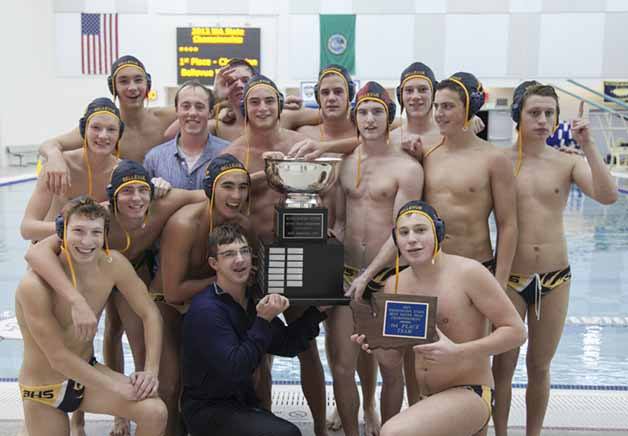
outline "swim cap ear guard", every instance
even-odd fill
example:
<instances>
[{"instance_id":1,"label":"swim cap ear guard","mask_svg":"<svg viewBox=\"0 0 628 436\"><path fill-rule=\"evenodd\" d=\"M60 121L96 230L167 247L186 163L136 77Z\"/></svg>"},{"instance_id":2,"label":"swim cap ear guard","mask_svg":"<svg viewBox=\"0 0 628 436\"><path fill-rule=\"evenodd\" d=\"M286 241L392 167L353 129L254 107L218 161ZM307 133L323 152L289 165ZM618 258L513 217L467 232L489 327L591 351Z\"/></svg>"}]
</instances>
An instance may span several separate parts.
<instances>
[{"instance_id":1,"label":"swim cap ear guard","mask_svg":"<svg viewBox=\"0 0 628 436\"><path fill-rule=\"evenodd\" d=\"M133 66L143 70L147 82L146 97L151 90L152 82L152 78L150 74L146 71L144 64L135 57L130 55L126 55L121 57L114 61L111 67L111 74L107 78L107 82L108 88L114 98L117 96L117 91L115 85L115 78L120 69L127 66Z\"/></svg>"},{"instance_id":2,"label":"swim cap ear guard","mask_svg":"<svg viewBox=\"0 0 628 436\"><path fill-rule=\"evenodd\" d=\"M402 72L400 79L400 84L395 88L396 96L400 106L400 112L403 112L404 108L403 99L403 88L406 82L414 78L422 78L426 80L430 83L432 94L432 104L435 95L436 87L438 83L433 72L430 67L420 62L414 62Z\"/></svg>"},{"instance_id":3,"label":"swim cap ear guard","mask_svg":"<svg viewBox=\"0 0 628 436\"><path fill-rule=\"evenodd\" d=\"M349 105L353 100L355 96L355 84L352 79L347 69L340 65L334 64L330 64L319 72L318 80L314 87L314 93L316 102L320 107L320 97L319 93L320 89L320 84L323 79L329 75L336 75L344 79L346 85L347 97Z\"/></svg>"},{"instance_id":4,"label":"swim cap ear guard","mask_svg":"<svg viewBox=\"0 0 628 436\"><path fill-rule=\"evenodd\" d=\"M59 214L55 219L55 230L57 235L59 239L63 241L64 239L64 218L62 214Z\"/></svg>"},{"instance_id":5,"label":"swim cap ear guard","mask_svg":"<svg viewBox=\"0 0 628 436\"><path fill-rule=\"evenodd\" d=\"M481 108L485 102L485 93L481 84L479 90L470 93L470 112L475 115Z\"/></svg>"},{"instance_id":6,"label":"swim cap ear guard","mask_svg":"<svg viewBox=\"0 0 628 436\"><path fill-rule=\"evenodd\" d=\"M247 83L243 93L243 97L240 101L240 110L242 115L245 119L247 118L246 109L246 102L249 92L254 88L260 86L266 86L272 88L275 93L276 93L278 101L278 118L279 118L284 106L284 101L285 99L283 93L281 93L275 83L270 79L265 76L261 75L257 75L252 77L251 77Z\"/></svg>"}]
</instances>

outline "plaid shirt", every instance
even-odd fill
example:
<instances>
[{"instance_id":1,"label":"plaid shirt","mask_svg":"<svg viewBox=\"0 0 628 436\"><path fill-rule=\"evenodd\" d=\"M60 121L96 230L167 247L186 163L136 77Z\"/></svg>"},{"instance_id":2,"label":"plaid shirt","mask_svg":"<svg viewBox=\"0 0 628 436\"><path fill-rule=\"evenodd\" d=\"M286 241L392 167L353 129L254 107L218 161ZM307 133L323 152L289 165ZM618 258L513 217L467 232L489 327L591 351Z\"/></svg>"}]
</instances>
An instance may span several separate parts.
<instances>
[{"instance_id":1,"label":"plaid shirt","mask_svg":"<svg viewBox=\"0 0 628 436\"><path fill-rule=\"evenodd\" d=\"M209 134L207 142L201 155L190 171L184 157L179 150L178 145L179 134L176 138L152 148L146 155L143 164L151 177L160 177L169 182L173 188L185 189L189 190L202 189L202 181L204 177L206 168L211 160L222 152L229 142Z\"/></svg>"}]
</instances>

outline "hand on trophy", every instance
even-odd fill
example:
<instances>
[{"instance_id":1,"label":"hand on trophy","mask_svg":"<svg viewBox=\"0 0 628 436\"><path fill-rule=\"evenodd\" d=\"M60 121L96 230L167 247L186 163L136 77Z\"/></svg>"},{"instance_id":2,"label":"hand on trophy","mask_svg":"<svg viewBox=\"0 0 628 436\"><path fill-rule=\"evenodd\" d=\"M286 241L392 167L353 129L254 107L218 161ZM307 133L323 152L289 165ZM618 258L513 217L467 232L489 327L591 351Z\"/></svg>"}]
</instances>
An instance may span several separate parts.
<instances>
[{"instance_id":1,"label":"hand on trophy","mask_svg":"<svg viewBox=\"0 0 628 436\"><path fill-rule=\"evenodd\" d=\"M320 143L312 139L308 138L300 141L295 144L289 151L287 155L289 157L300 159L303 159L307 161L314 160L320 157L323 153Z\"/></svg>"},{"instance_id":2,"label":"hand on trophy","mask_svg":"<svg viewBox=\"0 0 628 436\"><path fill-rule=\"evenodd\" d=\"M421 356L425 362L431 365L454 365L462 361L462 350L460 346L452 341L436 326L436 331L439 337L437 342L426 344L413 346L413 350L416 354Z\"/></svg>"},{"instance_id":3,"label":"hand on trophy","mask_svg":"<svg viewBox=\"0 0 628 436\"><path fill-rule=\"evenodd\" d=\"M281 160L285 159L285 155L282 152L278 151L267 151L262 154L263 159L272 159Z\"/></svg>"},{"instance_id":4,"label":"hand on trophy","mask_svg":"<svg viewBox=\"0 0 628 436\"><path fill-rule=\"evenodd\" d=\"M350 338L352 342L359 344L362 350L370 354L372 353L372 351L369 347L369 346L366 342L366 336L362 334L361 335L357 334L353 334Z\"/></svg>"},{"instance_id":5,"label":"hand on trophy","mask_svg":"<svg viewBox=\"0 0 628 436\"><path fill-rule=\"evenodd\" d=\"M263 297L258 303L256 307L256 311L258 316L270 322L278 315L288 309L290 305L289 300L285 297L281 295L277 294L270 294Z\"/></svg>"}]
</instances>

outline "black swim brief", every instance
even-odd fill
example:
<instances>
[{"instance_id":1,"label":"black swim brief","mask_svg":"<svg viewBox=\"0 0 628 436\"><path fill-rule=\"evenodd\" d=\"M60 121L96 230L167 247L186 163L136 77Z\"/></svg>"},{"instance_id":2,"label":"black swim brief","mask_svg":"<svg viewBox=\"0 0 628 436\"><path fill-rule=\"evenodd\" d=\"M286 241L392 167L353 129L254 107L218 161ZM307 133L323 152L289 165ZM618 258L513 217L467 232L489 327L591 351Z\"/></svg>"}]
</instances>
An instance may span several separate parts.
<instances>
[{"instance_id":1,"label":"black swim brief","mask_svg":"<svg viewBox=\"0 0 628 436\"><path fill-rule=\"evenodd\" d=\"M496 258L492 258L488 260L481 262L483 266L487 269L494 275L495 275L496 269Z\"/></svg>"},{"instance_id":2,"label":"black swim brief","mask_svg":"<svg viewBox=\"0 0 628 436\"><path fill-rule=\"evenodd\" d=\"M456 387L461 387L472 391L478 395L486 404L489 412L488 417L482 429L484 429L488 424L492 415L492 411L494 407L495 403L495 390L485 385L462 385Z\"/></svg>"},{"instance_id":3,"label":"black swim brief","mask_svg":"<svg viewBox=\"0 0 628 436\"><path fill-rule=\"evenodd\" d=\"M395 274L395 267L385 267L378 272L369 282L364 292L364 299L369 299L371 294L382 290L388 278ZM348 290L354 280L364 271L354 267L344 264L344 287L345 291ZM402 265L398 268L400 272L407 268L409 265Z\"/></svg>"},{"instance_id":4,"label":"black swim brief","mask_svg":"<svg viewBox=\"0 0 628 436\"><path fill-rule=\"evenodd\" d=\"M69 413L76 411L79 407L84 396L85 386L71 379L67 379L61 383L49 385L29 386L21 384L19 385L23 400L28 400L38 402L58 409L64 412ZM89 364L93 366L97 363L95 356L89 360Z\"/></svg>"},{"instance_id":5,"label":"black swim brief","mask_svg":"<svg viewBox=\"0 0 628 436\"><path fill-rule=\"evenodd\" d=\"M511 274L509 277L508 288L517 292L524 300L529 305L535 304L537 319L540 319L541 298L560 285L571 280L571 274L570 265L564 269L552 272L528 274Z\"/></svg>"}]
</instances>

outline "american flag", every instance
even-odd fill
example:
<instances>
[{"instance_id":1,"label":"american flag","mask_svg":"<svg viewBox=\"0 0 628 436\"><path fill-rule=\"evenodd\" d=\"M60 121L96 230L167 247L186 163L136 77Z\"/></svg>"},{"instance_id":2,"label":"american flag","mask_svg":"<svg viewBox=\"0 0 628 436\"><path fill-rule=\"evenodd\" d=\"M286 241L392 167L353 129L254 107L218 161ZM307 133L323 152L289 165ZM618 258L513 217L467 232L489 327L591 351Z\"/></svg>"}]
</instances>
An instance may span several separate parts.
<instances>
[{"instance_id":1,"label":"american flag","mask_svg":"<svg viewBox=\"0 0 628 436\"><path fill-rule=\"evenodd\" d=\"M93 74L97 75L101 74L109 74L111 65L114 60L118 58L118 14L81 13L81 54L82 73L88 75Z\"/></svg>"}]
</instances>

